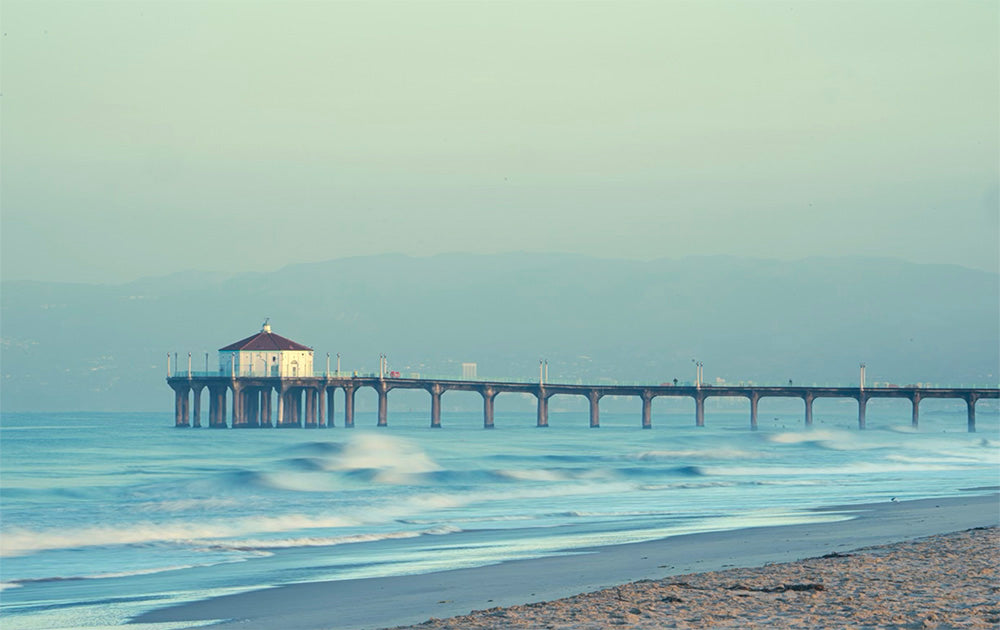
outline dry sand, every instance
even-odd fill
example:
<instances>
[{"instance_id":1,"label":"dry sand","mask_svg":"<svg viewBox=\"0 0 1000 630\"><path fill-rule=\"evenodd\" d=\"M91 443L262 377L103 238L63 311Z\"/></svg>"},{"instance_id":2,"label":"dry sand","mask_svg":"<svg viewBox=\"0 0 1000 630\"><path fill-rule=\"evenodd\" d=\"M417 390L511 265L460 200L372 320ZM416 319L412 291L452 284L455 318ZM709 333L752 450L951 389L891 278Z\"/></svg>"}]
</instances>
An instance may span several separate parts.
<instances>
[{"instance_id":1,"label":"dry sand","mask_svg":"<svg viewBox=\"0 0 1000 630\"><path fill-rule=\"evenodd\" d=\"M889 545L863 548L846 554L834 553L801 561L748 568L674 576L660 580L645 580L559 600L486 610L444 620L434 619L409 628L415 630L537 628L568 630L586 630L613 627L641 628L1000 628L1000 532L996 527L975 529Z\"/></svg>"},{"instance_id":2,"label":"dry sand","mask_svg":"<svg viewBox=\"0 0 1000 630\"><path fill-rule=\"evenodd\" d=\"M432 617L447 618L497 606L512 607L424 627L476 628L731 627L774 626L779 616L786 627L921 627L929 615L949 615L942 627L960 627L966 621L974 627L996 627L997 575L986 566L997 561L996 531L964 534L919 544L903 543L898 548L899 558L888 565L886 550L855 553L851 550L913 540L945 533L1000 525L1000 496L984 488L957 497L843 506L821 510L850 514L851 520L691 534L646 542L596 548L575 553L425 574L296 584L204 599L148 611L132 621L142 623L215 621L211 628L241 630L360 630L417 624ZM823 584L823 589L756 591L797 584ZM852 557L797 561L833 553L852 553ZM564 599L572 604L525 604ZM600 591L604 596L577 596ZM864 621L877 613L878 622Z\"/></svg>"}]
</instances>

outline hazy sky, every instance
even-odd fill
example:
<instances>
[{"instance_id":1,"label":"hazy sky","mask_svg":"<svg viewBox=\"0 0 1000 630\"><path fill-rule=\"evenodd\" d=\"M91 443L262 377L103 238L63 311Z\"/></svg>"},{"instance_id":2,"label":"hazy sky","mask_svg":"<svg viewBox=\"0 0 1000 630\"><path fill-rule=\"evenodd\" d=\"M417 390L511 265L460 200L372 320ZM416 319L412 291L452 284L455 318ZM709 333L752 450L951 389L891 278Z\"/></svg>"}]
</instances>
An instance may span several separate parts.
<instances>
[{"instance_id":1,"label":"hazy sky","mask_svg":"<svg viewBox=\"0 0 1000 630\"><path fill-rule=\"evenodd\" d=\"M296 262L384 252L557 251L635 258L724 253L783 258L823 255L880 255L998 270L999 77L997 2L463 2L62 2L2 1L2 274L5 279L118 281L188 269L265 270Z\"/></svg>"}]
</instances>

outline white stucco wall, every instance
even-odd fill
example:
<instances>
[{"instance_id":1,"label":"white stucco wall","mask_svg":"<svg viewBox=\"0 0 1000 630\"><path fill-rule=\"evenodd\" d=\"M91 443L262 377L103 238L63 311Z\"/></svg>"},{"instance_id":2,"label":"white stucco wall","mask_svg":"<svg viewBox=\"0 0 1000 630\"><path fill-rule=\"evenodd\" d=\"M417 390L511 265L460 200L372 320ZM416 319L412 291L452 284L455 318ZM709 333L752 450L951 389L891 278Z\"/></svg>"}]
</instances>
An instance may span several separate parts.
<instances>
[{"instance_id":1,"label":"white stucco wall","mask_svg":"<svg viewBox=\"0 0 1000 630\"><path fill-rule=\"evenodd\" d=\"M219 364L220 374L226 375L249 376L280 376L284 377L313 375L313 351L219 351Z\"/></svg>"}]
</instances>

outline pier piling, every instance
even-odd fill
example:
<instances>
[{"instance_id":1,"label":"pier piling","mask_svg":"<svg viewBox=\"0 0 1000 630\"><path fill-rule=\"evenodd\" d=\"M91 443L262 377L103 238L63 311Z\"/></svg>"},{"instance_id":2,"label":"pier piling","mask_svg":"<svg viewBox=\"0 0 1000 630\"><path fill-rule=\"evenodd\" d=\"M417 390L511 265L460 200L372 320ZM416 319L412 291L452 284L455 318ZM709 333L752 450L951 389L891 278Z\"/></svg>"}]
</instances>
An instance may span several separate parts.
<instances>
[{"instance_id":1,"label":"pier piling","mask_svg":"<svg viewBox=\"0 0 1000 630\"><path fill-rule=\"evenodd\" d=\"M544 388L539 388L537 395L537 419L536 426L540 428L548 427L548 397L545 392Z\"/></svg>"},{"instance_id":2,"label":"pier piling","mask_svg":"<svg viewBox=\"0 0 1000 630\"><path fill-rule=\"evenodd\" d=\"M441 428L441 395L442 393L440 384L433 384L430 391L431 395L431 428Z\"/></svg>"},{"instance_id":3,"label":"pier piling","mask_svg":"<svg viewBox=\"0 0 1000 630\"><path fill-rule=\"evenodd\" d=\"M750 430L758 429L758 407L760 399L766 397L792 397L803 399L805 427L813 426L813 404L817 398L852 398L858 401L858 429L865 430L867 401L872 398L905 398L912 403L912 427L919 428L919 404L928 398L965 400L968 412L967 431L976 432L975 407L978 399L1000 399L1000 389L983 387L962 388L902 387L853 387L722 385L681 386L668 384L652 385L581 384L403 378L396 376L335 376L308 377L206 375L188 374L186 370L166 380L175 394L175 427L201 426L202 392L208 391L207 426L212 428L239 427L335 427L335 394L338 389L344 390L344 428L354 428L355 395L360 387L372 387L378 395L378 427L387 427L388 392L394 389L426 390L431 394L430 427L441 428L441 397L449 391L475 391L483 395L483 428L494 428L494 399L501 393L531 394L537 399L536 427L548 427L548 400L555 395L585 396L589 405L589 427L600 428L600 400L606 396L633 396L642 400L642 429L650 429L652 401L657 396L694 398L696 427L705 426L705 404L708 397L746 397L750 403Z\"/></svg>"},{"instance_id":4,"label":"pier piling","mask_svg":"<svg viewBox=\"0 0 1000 630\"><path fill-rule=\"evenodd\" d=\"M590 428L600 428L599 413L599 406L600 394L595 390L590 390L587 395L589 401L590 415Z\"/></svg>"},{"instance_id":5,"label":"pier piling","mask_svg":"<svg viewBox=\"0 0 1000 630\"><path fill-rule=\"evenodd\" d=\"M355 425L354 420L354 406L356 389L352 386L345 387L345 428L354 428Z\"/></svg>"},{"instance_id":6,"label":"pier piling","mask_svg":"<svg viewBox=\"0 0 1000 630\"><path fill-rule=\"evenodd\" d=\"M496 394L492 387L488 386L481 391L484 402L484 429L494 429L494 401Z\"/></svg>"},{"instance_id":7,"label":"pier piling","mask_svg":"<svg viewBox=\"0 0 1000 630\"><path fill-rule=\"evenodd\" d=\"M641 397L642 401L642 429L651 429L652 427L651 419L652 403L653 397L650 392L644 391Z\"/></svg>"}]
</instances>

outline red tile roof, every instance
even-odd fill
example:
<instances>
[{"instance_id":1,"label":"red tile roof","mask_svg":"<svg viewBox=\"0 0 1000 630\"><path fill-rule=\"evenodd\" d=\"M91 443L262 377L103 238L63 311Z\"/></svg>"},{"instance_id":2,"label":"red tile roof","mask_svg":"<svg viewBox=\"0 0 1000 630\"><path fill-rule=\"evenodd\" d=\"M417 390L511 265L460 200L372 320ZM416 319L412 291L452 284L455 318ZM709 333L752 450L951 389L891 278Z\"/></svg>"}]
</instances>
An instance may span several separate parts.
<instances>
[{"instance_id":1,"label":"red tile roof","mask_svg":"<svg viewBox=\"0 0 1000 630\"><path fill-rule=\"evenodd\" d=\"M312 351L313 349L276 334L263 331L249 337L219 349L219 351L284 351L289 350Z\"/></svg>"}]
</instances>

